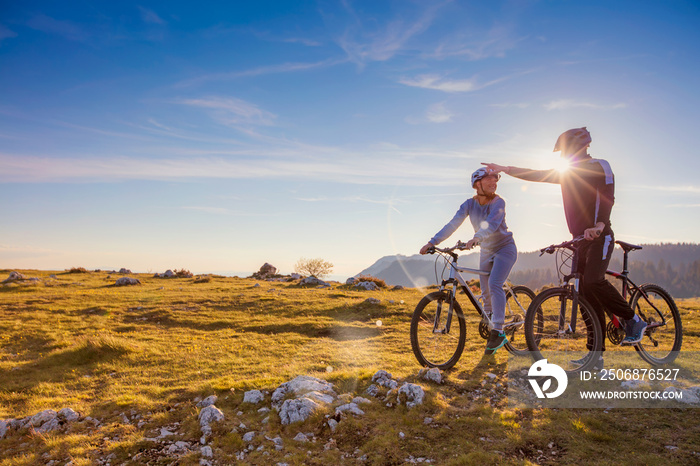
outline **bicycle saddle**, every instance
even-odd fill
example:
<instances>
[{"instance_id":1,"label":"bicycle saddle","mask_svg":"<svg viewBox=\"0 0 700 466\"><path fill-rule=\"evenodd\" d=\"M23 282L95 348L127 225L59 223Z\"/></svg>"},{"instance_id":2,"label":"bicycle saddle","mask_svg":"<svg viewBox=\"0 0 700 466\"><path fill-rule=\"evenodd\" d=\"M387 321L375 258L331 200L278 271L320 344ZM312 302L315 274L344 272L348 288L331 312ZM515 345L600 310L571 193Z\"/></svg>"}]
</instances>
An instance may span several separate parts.
<instances>
[{"instance_id":1,"label":"bicycle saddle","mask_svg":"<svg viewBox=\"0 0 700 466\"><path fill-rule=\"evenodd\" d=\"M626 252L628 252L634 250L638 250L642 249L642 246L635 245L621 241L617 240L616 243L617 244Z\"/></svg>"}]
</instances>

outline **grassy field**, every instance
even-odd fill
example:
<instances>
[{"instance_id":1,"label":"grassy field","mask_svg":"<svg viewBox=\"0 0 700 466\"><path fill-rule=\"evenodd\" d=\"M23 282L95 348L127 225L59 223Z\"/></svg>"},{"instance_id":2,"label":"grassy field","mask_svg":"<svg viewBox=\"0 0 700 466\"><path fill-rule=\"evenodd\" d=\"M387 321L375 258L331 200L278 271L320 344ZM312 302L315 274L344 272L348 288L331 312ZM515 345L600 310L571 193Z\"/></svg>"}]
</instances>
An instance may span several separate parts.
<instances>
[{"instance_id":1,"label":"grassy field","mask_svg":"<svg viewBox=\"0 0 700 466\"><path fill-rule=\"evenodd\" d=\"M49 409L73 408L83 417L58 431L40 433L30 429L10 432L0 442L0 465L49 464L200 464L197 399L216 394L226 420L214 426L212 464L233 464L248 444L241 438L247 430L259 432L253 451L246 453L244 464L397 464L428 459L434 464L651 464L700 464L700 426L697 409L509 409L505 400L507 354L500 351L492 363L481 361L484 344L474 325L469 325L465 353L442 386L420 381L408 334L411 313L423 293L418 289L361 291L338 285L323 289L301 287L297 284L222 277L162 279L136 274L141 286L113 287L119 275L102 272L83 273L20 271L39 282L0 286L0 419L18 419ZM343 419L334 433L320 414L300 424L284 426L273 409L267 422L256 406L241 403L246 389L272 390L298 375L312 375L335 383L337 392L363 396L376 370L384 369L403 381L419 383L427 390L426 402L417 408L389 407L375 398L362 416ZM684 351L699 351L700 299L679 301L684 327ZM198 447L192 452L167 452L165 441L187 441ZM163 427L176 434L160 442L154 441ZM292 440L300 432L314 435L306 444ZM282 437L285 446L277 451L269 438ZM379 305L364 302L369 297L380 299ZM11 271L0 271L2 279Z\"/></svg>"}]
</instances>

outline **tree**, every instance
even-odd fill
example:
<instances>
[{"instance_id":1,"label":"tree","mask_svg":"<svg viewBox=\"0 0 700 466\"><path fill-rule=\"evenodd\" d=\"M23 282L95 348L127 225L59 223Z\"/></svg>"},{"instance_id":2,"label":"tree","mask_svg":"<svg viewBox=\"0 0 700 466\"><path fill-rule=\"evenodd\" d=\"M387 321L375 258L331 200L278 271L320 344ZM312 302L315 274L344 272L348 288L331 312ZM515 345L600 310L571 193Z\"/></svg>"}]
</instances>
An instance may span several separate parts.
<instances>
[{"instance_id":1,"label":"tree","mask_svg":"<svg viewBox=\"0 0 700 466\"><path fill-rule=\"evenodd\" d=\"M300 258L294 268L296 272L305 275L311 275L320 278L331 273L333 268L333 264L322 259L321 258L311 259Z\"/></svg>"}]
</instances>

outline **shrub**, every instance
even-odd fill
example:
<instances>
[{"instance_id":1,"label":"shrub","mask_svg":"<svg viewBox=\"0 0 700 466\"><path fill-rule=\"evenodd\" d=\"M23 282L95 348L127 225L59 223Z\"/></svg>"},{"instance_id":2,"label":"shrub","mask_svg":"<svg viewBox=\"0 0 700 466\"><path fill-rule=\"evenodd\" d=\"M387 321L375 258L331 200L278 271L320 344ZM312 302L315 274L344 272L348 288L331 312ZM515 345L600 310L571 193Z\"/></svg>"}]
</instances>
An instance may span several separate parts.
<instances>
[{"instance_id":1,"label":"shrub","mask_svg":"<svg viewBox=\"0 0 700 466\"><path fill-rule=\"evenodd\" d=\"M317 278L321 278L331 273L333 268L333 264L320 258L310 259L301 258L295 265L294 270L298 273L304 275L311 275Z\"/></svg>"},{"instance_id":2,"label":"shrub","mask_svg":"<svg viewBox=\"0 0 700 466\"><path fill-rule=\"evenodd\" d=\"M190 271L183 268L184 269L179 270L175 269L174 272L176 277L179 278L191 278L194 276Z\"/></svg>"},{"instance_id":3,"label":"shrub","mask_svg":"<svg viewBox=\"0 0 700 466\"><path fill-rule=\"evenodd\" d=\"M363 282L372 282L374 283L381 288L386 288L387 286L386 282L383 280L376 277L374 277L370 275L362 275L356 278L356 283Z\"/></svg>"},{"instance_id":4,"label":"shrub","mask_svg":"<svg viewBox=\"0 0 700 466\"><path fill-rule=\"evenodd\" d=\"M67 272L70 273L88 273L87 269L83 267L73 267Z\"/></svg>"}]
</instances>

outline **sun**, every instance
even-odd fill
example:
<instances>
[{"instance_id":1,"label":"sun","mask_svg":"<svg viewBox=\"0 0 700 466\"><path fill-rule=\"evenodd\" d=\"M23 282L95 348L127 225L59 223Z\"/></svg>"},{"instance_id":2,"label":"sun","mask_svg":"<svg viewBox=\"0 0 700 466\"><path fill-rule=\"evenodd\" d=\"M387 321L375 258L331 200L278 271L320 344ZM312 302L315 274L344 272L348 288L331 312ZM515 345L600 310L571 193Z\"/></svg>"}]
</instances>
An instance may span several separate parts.
<instances>
[{"instance_id":1,"label":"sun","mask_svg":"<svg viewBox=\"0 0 700 466\"><path fill-rule=\"evenodd\" d=\"M569 169L570 165L569 161L566 159L561 157L556 159L553 162L553 168L559 172L559 173L563 173Z\"/></svg>"}]
</instances>

